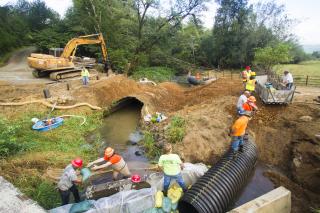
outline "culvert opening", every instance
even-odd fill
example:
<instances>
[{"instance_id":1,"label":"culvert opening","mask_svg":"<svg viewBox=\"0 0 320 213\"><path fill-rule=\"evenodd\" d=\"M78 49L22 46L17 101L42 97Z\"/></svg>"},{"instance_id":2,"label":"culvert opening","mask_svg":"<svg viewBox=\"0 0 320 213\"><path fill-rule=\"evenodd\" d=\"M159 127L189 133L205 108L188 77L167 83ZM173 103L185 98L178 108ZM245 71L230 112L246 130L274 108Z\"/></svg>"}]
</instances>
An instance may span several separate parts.
<instances>
[{"instance_id":1,"label":"culvert opening","mask_svg":"<svg viewBox=\"0 0 320 213\"><path fill-rule=\"evenodd\" d=\"M194 213L198 213L197 209L194 206L187 202L183 201L179 201L178 206L179 211L183 213L183 212Z\"/></svg>"},{"instance_id":2,"label":"culvert opening","mask_svg":"<svg viewBox=\"0 0 320 213\"><path fill-rule=\"evenodd\" d=\"M105 116L108 116L113 113L124 108L126 108L139 109L141 113L141 110L144 104L141 101L134 97L126 97L117 101L112 104L108 108L105 112Z\"/></svg>"},{"instance_id":3,"label":"culvert opening","mask_svg":"<svg viewBox=\"0 0 320 213\"><path fill-rule=\"evenodd\" d=\"M141 111L144 104L135 97L126 97L116 102L114 102L110 108L106 111L101 128L99 129L101 144L99 148L99 153L100 157L104 157L104 152L106 147L110 147L114 148L115 152L123 157L127 164L132 174L138 174L141 176L145 175L145 171L140 169L149 167L149 161L144 155L143 151L140 146L142 143L143 135L140 129ZM91 181L93 185L105 183L112 181L112 173L109 173Z\"/></svg>"}]
</instances>

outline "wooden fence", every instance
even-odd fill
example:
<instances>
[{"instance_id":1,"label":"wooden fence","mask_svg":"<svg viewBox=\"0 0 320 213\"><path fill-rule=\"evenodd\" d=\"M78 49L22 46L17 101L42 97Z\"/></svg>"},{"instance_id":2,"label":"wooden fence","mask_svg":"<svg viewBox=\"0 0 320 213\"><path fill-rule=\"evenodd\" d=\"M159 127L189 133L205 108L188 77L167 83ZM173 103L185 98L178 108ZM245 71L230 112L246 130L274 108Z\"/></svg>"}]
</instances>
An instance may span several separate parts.
<instances>
[{"instance_id":1,"label":"wooden fence","mask_svg":"<svg viewBox=\"0 0 320 213\"><path fill-rule=\"evenodd\" d=\"M306 86L316 87L320 87L320 74L319 76L313 75L295 75L295 74L293 75L294 83L295 85ZM276 79L279 81L277 82L282 82L282 77L284 76L274 73L276 72L270 72L269 70L268 74L271 78Z\"/></svg>"},{"instance_id":2,"label":"wooden fence","mask_svg":"<svg viewBox=\"0 0 320 213\"><path fill-rule=\"evenodd\" d=\"M294 77L294 83L297 85L309 86L320 87L320 76L303 75L296 75L292 76Z\"/></svg>"}]
</instances>

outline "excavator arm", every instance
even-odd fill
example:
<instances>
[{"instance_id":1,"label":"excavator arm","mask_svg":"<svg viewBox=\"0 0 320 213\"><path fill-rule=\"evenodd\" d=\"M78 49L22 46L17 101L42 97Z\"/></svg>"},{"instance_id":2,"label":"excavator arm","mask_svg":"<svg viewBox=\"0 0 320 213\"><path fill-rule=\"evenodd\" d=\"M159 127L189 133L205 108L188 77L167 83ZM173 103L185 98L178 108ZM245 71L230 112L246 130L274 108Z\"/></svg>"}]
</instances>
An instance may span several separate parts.
<instances>
[{"instance_id":1,"label":"excavator arm","mask_svg":"<svg viewBox=\"0 0 320 213\"><path fill-rule=\"evenodd\" d=\"M49 72L50 79L57 80L79 76L81 71L73 62L73 57L71 58L70 56L74 56L79 45L85 45L96 44L100 45L103 58L103 61L105 65L105 69L108 70L107 51L105 42L102 34L101 33L97 34L90 35L77 37L70 40L65 47L61 56L59 57L55 57L50 55L42 54L32 54L28 57L28 61L29 67L33 68L33 75L36 77L46 76Z\"/></svg>"},{"instance_id":2,"label":"excavator arm","mask_svg":"<svg viewBox=\"0 0 320 213\"><path fill-rule=\"evenodd\" d=\"M65 47L61 56L59 57L68 58L73 55L75 55L75 52L77 48L77 46L81 45L96 44L100 44L103 58L103 62L106 63L107 61L107 51L106 46L102 33L98 33L100 34L94 34L85 36L81 36L77 38L74 38L69 41Z\"/></svg>"}]
</instances>

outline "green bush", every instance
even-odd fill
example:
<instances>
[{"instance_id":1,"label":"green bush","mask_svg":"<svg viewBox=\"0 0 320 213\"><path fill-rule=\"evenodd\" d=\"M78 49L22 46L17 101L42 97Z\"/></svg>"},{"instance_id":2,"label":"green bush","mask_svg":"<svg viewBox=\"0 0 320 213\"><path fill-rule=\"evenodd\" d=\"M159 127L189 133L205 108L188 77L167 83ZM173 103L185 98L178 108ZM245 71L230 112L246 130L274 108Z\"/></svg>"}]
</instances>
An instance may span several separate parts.
<instances>
[{"instance_id":1,"label":"green bush","mask_svg":"<svg viewBox=\"0 0 320 213\"><path fill-rule=\"evenodd\" d=\"M14 182L22 191L24 193L29 197L34 200L36 200L39 204L40 205L46 209L51 209L61 205L61 200L58 191L55 189L56 185L52 183L42 179L41 178L37 176L33 176L25 175L25 176L15 180Z\"/></svg>"},{"instance_id":2,"label":"green bush","mask_svg":"<svg viewBox=\"0 0 320 213\"><path fill-rule=\"evenodd\" d=\"M166 131L166 135L170 143L174 143L181 142L183 139L185 135L186 131L186 122L183 118L178 116L174 116L171 121L167 130Z\"/></svg>"},{"instance_id":3,"label":"green bush","mask_svg":"<svg viewBox=\"0 0 320 213\"><path fill-rule=\"evenodd\" d=\"M145 131L144 134L143 145L146 151L146 156L150 159L154 159L158 158L161 154L161 150L155 146L155 141L152 133L148 131Z\"/></svg>"},{"instance_id":4,"label":"green bush","mask_svg":"<svg viewBox=\"0 0 320 213\"><path fill-rule=\"evenodd\" d=\"M21 122L12 123L5 119L0 117L0 158L4 158L21 152L30 150L36 146L36 144L32 142L31 143L27 143L24 141L19 137L21 130L22 125Z\"/></svg>"},{"instance_id":5,"label":"green bush","mask_svg":"<svg viewBox=\"0 0 320 213\"><path fill-rule=\"evenodd\" d=\"M149 67L145 68L139 68L135 71L134 72L132 76L134 79L147 78L150 80L152 80L158 82L168 81L174 77L175 73L176 72L172 69L164 67Z\"/></svg>"}]
</instances>

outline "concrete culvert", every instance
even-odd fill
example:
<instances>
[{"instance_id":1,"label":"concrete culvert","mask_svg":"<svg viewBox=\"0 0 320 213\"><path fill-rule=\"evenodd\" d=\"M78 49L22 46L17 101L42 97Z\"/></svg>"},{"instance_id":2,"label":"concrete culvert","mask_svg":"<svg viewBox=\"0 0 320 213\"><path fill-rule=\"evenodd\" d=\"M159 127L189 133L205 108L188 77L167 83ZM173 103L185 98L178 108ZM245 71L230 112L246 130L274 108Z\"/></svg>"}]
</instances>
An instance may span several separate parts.
<instances>
[{"instance_id":1,"label":"concrete culvert","mask_svg":"<svg viewBox=\"0 0 320 213\"><path fill-rule=\"evenodd\" d=\"M226 212L238 194L246 183L255 166L258 156L256 147L254 143L246 141L243 152L238 155L236 159L233 159L232 152L230 151L226 153L214 167L213 167L192 186L191 189L186 192L179 202L178 207L180 213L219 213Z\"/></svg>"}]
</instances>

